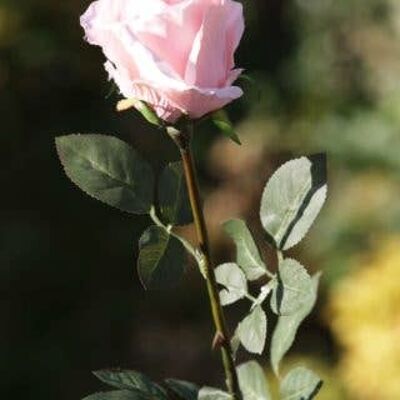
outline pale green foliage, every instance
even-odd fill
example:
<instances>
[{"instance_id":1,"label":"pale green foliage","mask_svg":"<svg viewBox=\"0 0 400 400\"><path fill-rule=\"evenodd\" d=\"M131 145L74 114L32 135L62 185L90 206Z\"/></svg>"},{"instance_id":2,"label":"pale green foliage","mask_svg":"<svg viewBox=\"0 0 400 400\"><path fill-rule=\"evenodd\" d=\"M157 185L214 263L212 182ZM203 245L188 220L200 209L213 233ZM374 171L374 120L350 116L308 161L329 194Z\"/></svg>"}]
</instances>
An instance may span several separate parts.
<instances>
[{"instance_id":1,"label":"pale green foliage","mask_svg":"<svg viewBox=\"0 0 400 400\"><path fill-rule=\"evenodd\" d=\"M267 331L267 318L265 313L260 306L256 306L239 324L237 328L237 334L239 338L241 343L245 348L248 351L252 353L261 354L264 349Z\"/></svg>"},{"instance_id":2,"label":"pale green foliage","mask_svg":"<svg viewBox=\"0 0 400 400\"><path fill-rule=\"evenodd\" d=\"M285 250L289 249L294 246L301 241L306 234L310 228L312 224L318 215L322 207L325 202L327 195L327 186L325 185L316 190L308 200L307 198L307 204L301 212L302 214L294 224L285 242L284 241L283 249Z\"/></svg>"},{"instance_id":3,"label":"pale green foliage","mask_svg":"<svg viewBox=\"0 0 400 400\"><path fill-rule=\"evenodd\" d=\"M175 237L167 233L163 228L156 226L150 226L143 234L140 239L139 244L138 270L141 281L146 289L160 289L173 287L179 282L184 270L185 249L182 243Z\"/></svg>"},{"instance_id":4,"label":"pale green foliage","mask_svg":"<svg viewBox=\"0 0 400 400\"><path fill-rule=\"evenodd\" d=\"M149 164L140 157L132 147L115 137L91 134L85 135L73 134L56 138L56 145L59 157L67 175L76 185L89 195L109 205L130 213L141 214L149 213L153 200L154 180L152 169Z\"/></svg>"},{"instance_id":5,"label":"pale green foliage","mask_svg":"<svg viewBox=\"0 0 400 400\"><path fill-rule=\"evenodd\" d=\"M265 373L259 364L255 361L251 361L240 365L237 369L239 383L243 396L243 400L271 400L270 392L269 387Z\"/></svg>"},{"instance_id":6,"label":"pale green foliage","mask_svg":"<svg viewBox=\"0 0 400 400\"><path fill-rule=\"evenodd\" d=\"M260 214L262 225L270 236L274 245L279 249L287 250L297 244L304 236L311 226L319 212L326 198L326 187L325 158L321 156L312 158L303 157L287 162L276 171L267 184L262 197Z\"/></svg>"},{"instance_id":7,"label":"pale green foliage","mask_svg":"<svg viewBox=\"0 0 400 400\"><path fill-rule=\"evenodd\" d=\"M284 356L293 344L298 329L303 320L309 315L315 304L317 297L318 286L320 274L317 274L312 277L312 291L311 291L302 305L295 313L287 316L280 316L273 333L271 341L270 354L271 364L274 372L277 376L279 372L279 364Z\"/></svg>"},{"instance_id":8,"label":"pale green foliage","mask_svg":"<svg viewBox=\"0 0 400 400\"><path fill-rule=\"evenodd\" d=\"M271 300L271 307L274 312L279 315L290 315L297 311L307 299L312 291L312 285L311 278L303 266L294 259L286 258L279 263L277 284L274 288Z\"/></svg>"},{"instance_id":9,"label":"pale green foliage","mask_svg":"<svg viewBox=\"0 0 400 400\"><path fill-rule=\"evenodd\" d=\"M266 274L266 266L262 260L258 249L255 243L250 231L244 221L237 219L227 221L223 226L225 231L234 241L236 245L236 260L245 273L248 280L251 281L259 279Z\"/></svg>"},{"instance_id":10,"label":"pale green foliage","mask_svg":"<svg viewBox=\"0 0 400 400\"><path fill-rule=\"evenodd\" d=\"M241 341L240 343L240 339L238 335L237 330L236 330L233 335L231 339L231 346L233 354L233 358L236 359L237 353L240 347Z\"/></svg>"},{"instance_id":11,"label":"pale green foliage","mask_svg":"<svg viewBox=\"0 0 400 400\"><path fill-rule=\"evenodd\" d=\"M316 301L319 277L317 273L312 279L306 269L296 260L284 257L282 251L290 248L299 242L306 234L319 212L325 200L327 190L325 164L325 156L315 156L309 158L303 157L286 163L271 177L264 190L260 214L262 224L278 253L278 270L275 276L267 270L252 236L246 224L240 220L231 220L224 224L224 229L235 242L237 251L236 256L237 262L249 282L265 276L271 279L261 287L259 295L255 298L249 293L242 276L238 286L244 291L234 297L232 302L245 297L253 303L249 313L239 324L231 341L235 355L240 343L248 352L262 354L265 345L267 330L267 318L262 306L272 291L270 307L279 316L271 341L270 352L271 366L279 379L279 364L293 343L298 329L301 323L311 311ZM282 382L281 395L283 400L309 400L318 392L321 382L310 370L298 369L287 376ZM238 371L245 400L269 399L268 386L261 368L254 361L240 366ZM225 268L224 281L234 280L241 276L237 268L231 269ZM242 381L256 379L245 387Z\"/></svg>"},{"instance_id":12,"label":"pale green foliage","mask_svg":"<svg viewBox=\"0 0 400 400\"><path fill-rule=\"evenodd\" d=\"M230 400L231 396L227 393L219 389L210 387L204 387L202 388L201 388L198 394L198 400Z\"/></svg>"},{"instance_id":13,"label":"pale green foliage","mask_svg":"<svg viewBox=\"0 0 400 400\"><path fill-rule=\"evenodd\" d=\"M219 266L215 269L216 278L218 283L225 287L220 292L220 299L222 305L227 305L232 304L241 299L245 297L247 293L247 285L246 276L236 263L226 263Z\"/></svg>"},{"instance_id":14,"label":"pale green foliage","mask_svg":"<svg viewBox=\"0 0 400 400\"><path fill-rule=\"evenodd\" d=\"M306 368L302 367L296 367L287 374L281 382L280 387L280 392L281 400L310 400L314 398L319 391L322 385L321 379L313 372Z\"/></svg>"}]
</instances>

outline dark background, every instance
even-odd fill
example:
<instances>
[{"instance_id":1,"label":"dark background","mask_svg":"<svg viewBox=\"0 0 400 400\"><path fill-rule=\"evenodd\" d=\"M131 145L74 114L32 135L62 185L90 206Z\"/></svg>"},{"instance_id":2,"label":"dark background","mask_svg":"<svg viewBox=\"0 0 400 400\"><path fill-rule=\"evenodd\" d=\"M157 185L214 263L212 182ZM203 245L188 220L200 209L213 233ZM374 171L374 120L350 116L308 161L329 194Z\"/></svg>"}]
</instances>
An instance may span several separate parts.
<instances>
[{"instance_id":1,"label":"dark background","mask_svg":"<svg viewBox=\"0 0 400 400\"><path fill-rule=\"evenodd\" d=\"M101 64L105 61L100 50L85 43L78 19L90 2L86 1L22 0L0 0L0 316L0 396L15 399L78 399L101 387L89 371L118 366L139 369L158 379L171 376L208 384L222 384L218 355L210 353L212 331L204 289L198 273L192 267L181 286L172 292L146 292L140 287L135 268L138 237L150 221L145 217L130 217L88 198L66 179L55 152L54 136L69 133L105 133L115 135L134 145L159 170L162 164L178 157L173 145L158 130L148 127L135 112L115 113L116 94L106 99L110 87ZM331 188L328 204L310 237L294 253L314 270L324 269L323 287L317 312L306 323L292 354L306 355L335 381L320 399L341 398L366 398L337 374L344 353L339 335L330 329L329 304L336 285L352 271L355 257L375 250L376 239L396 238L400 220L399 190L400 58L400 13L396 1L349 0L343 3L327 0L245 0L247 29L237 57L237 65L244 67L257 84L243 83L247 95L228 109L244 145L240 148L222 138L212 125L202 125L196 136L196 151L204 190L209 201L208 219L213 222L237 215L249 218L258 232L256 209L262 185L276 166L295 155L321 151L328 152ZM216 227L214 250L219 261L229 261L234 255ZM377 394L376 398L393 400L396 396ZM233 307L233 321L243 311ZM234 215L225 216L226 206Z\"/></svg>"}]
</instances>

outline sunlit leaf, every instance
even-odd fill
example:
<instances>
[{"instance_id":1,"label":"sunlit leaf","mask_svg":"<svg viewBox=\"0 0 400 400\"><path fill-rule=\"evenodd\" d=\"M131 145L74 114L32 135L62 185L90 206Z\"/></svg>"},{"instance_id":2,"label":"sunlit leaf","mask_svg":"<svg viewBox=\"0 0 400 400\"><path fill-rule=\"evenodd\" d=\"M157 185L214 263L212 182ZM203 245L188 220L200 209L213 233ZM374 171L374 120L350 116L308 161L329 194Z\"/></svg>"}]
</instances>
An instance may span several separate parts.
<instances>
[{"instance_id":1,"label":"sunlit leaf","mask_svg":"<svg viewBox=\"0 0 400 400\"><path fill-rule=\"evenodd\" d=\"M239 265L244 271L248 280L252 281L258 279L266 274L266 267L261 258L259 251L249 230L244 221L238 219L234 219L224 223L224 231L234 240L237 249L236 254L236 260Z\"/></svg>"},{"instance_id":2,"label":"sunlit leaf","mask_svg":"<svg viewBox=\"0 0 400 400\"><path fill-rule=\"evenodd\" d=\"M303 266L294 259L287 258L280 262L278 273L277 284L274 288L271 298L271 307L274 313L281 315L288 315L292 314L301 308L301 307L309 297L312 290L312 283L311 278Z\"/></svg>"},{"instance_id":3,"label":"sunlit leaf","mask_svg":"<svg viewBox=\"0 0 400 400\"><path fill-rule=\"evenodd\" d=\"M240 339L236 330L232 336L231 339L231 344L233 359L236 360L237 353L240 347Z\"/></svg>"},{"instance_id":4,"label":"sunlit leaf","mask_svg":"<svg viewBox=\"0 0 400 400\"><path fill-rule=\"evenodd\" d=\"M216 281L225 288L220 291L220 296L221 304L225 306L226 305L232 304L241 299L247 294L247 283L246 278L243 271L239 268L237 264L233 263L226 263L218 266L215 270Z\"/></svg>"},{"instance_id":5,"label":"sunlit leaf","mask_svg":"<svg viewBox=\"0 0 400 400\"><path fill-rule=\"evenodd\" d=\"M184 269L185 254L186 250L180 241L174 237L170 235L163 229L157 226L150 226L143 234L140 239L139 244L138 270L141 281L146 289L161 289L174 287L181 279Z\"/></svg>"},{"instance_id":6,"label":"sunlit leaf","mask_svg":"<svg viewBox=\"0 0 400 400\"><path fill-rule=\"evenodd\" d=\"M269 235L269 238L277 248L287 250L301 241L311 226L321 209L326 198L327 189L326 180L326 158L322 154L308 158L304 157L287 162L276 171L267 183L262 197L260 214L262 225Z\"/></svg>"},{"instance_id":7,"label":"sunlit leaf","mask_svg":"<svg viewBox=\"0 0 400 400\"><path fill-rule=\"evenodd\" d=\"M299 327L303 321L311 312L315 304L317 297L318 286L320 274L317 274L312 277L312 291L311 291L302 305L296 312L291 315L285 316L280 316L277 323L272 336L270 348L270 356L272 368L277 376L279 373L279 365L282 359L291 347L295 339Z\"/></svg>"},{"instance_id":8,"label":"sunlit leaf","mask_svg":"<svg viewBox=\"0 0 400 400\"><path fill-rule=\"evenodd\" d=\"M219 389L210 387L204 387L202 388L201 388L198 394L198 400L230 400L232 397L227 393Z\"/></svg>"},{"instance_id":9,"label":"sunlit leaf","mask_svg":"<svg viewBox=\"0 0 400 400\"><path fill-rule=\"evenodd\" d=\"M318 393L323 383L321 379L313 372L306 368L302 367L297 367L289 372L284 378L281 382L280 387L280 394L282 400L310 400L314 398Z\"/></svg>"},{"instance_id":10,"label":"sunlit leaf","mask_svg":"<svg viewBox=\"0 0 400 400\"><path fill-rule=\"evenodd\" d=\"M260 306L257 306L240 322L237 328L237 333L240 340L242 344L246 350L252 353L261 354L265 346L266 337L267 329L267 318L265 313Z\"/></svg>"},{"instance_id":11,"label":"sunlit leaf","mask_svg":"<svg viewBox=\"0 0 400 400\"><path fill-rule=\"evenodd\" d=\"M262 368L257 362L253 361L248 362L240 365L237 369L238 376L240 388L242 392L243 396L243 400L270 400L271 398L269 387L266 375Z\"/></svg>"},{"instance_id":12,"label":"sunlit leaf","mask_svg":"<svg viewBox=\"0 0 400 400\"><path fill-rule=\"evenodd\" d=\"M132 147L115 137L91 134L85 135L79 135L75 134L56 138L56 145L59 157L67 175L76 185L89 195L109 205L125 211L137 214L144 214L149 212L153 199L154 181L153 172L149 164L140 157Z\"/></svg>"}]
</instances>

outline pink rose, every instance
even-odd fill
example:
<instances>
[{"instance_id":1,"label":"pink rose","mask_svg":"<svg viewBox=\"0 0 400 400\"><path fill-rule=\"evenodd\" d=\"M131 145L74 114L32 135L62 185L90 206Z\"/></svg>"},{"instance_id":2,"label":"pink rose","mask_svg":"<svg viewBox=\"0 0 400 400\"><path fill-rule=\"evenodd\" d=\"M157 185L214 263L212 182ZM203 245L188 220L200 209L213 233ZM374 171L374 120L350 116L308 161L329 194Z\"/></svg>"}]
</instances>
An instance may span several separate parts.
<instances>
[{"instance_id":1,"label":"pink rose","mask_svg":"<svg viewBox=\"0 0 400 400\"><path fill-rule=\"evenodd\" d=\"M159 117L169 122L175 122L183 113L194 119L221 108L242 95L242 89L231 85L241 73L241 69L234 69L234 53L240 41L244 28L242 4L232 0L99 0L92 3L81 19L81 23L86 33L87 42L101 46L108 60L104 65L111 79L115 81L125 98L133 98L144 101L153 107Z\"/></svg>"}]
</instances>

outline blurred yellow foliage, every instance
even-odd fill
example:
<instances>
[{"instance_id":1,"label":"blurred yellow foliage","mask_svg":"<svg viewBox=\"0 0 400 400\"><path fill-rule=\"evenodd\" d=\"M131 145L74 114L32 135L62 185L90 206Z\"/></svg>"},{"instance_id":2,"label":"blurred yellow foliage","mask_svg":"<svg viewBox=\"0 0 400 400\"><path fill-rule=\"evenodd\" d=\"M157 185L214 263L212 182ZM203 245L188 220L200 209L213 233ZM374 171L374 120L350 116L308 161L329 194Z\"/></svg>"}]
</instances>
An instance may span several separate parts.
<instances>
[{"instance_id":1,"label":"blurred yellow foliage","mask_svg":"<svg viewBox=\"0 0 400 400\"><path fill-rule=\"evenodd\" d=\"M377 244L375 252L357 261L357 268L336 287L332 292L329 305L329 322L339 343L343 346L344 352L339 364L339 373L352 399L373 400L391 400L400 399L400 249L400 236L386 238Z\"/></svg>"}]
</instances>

